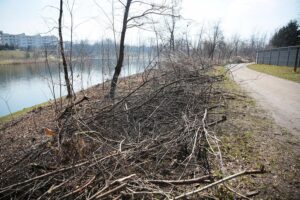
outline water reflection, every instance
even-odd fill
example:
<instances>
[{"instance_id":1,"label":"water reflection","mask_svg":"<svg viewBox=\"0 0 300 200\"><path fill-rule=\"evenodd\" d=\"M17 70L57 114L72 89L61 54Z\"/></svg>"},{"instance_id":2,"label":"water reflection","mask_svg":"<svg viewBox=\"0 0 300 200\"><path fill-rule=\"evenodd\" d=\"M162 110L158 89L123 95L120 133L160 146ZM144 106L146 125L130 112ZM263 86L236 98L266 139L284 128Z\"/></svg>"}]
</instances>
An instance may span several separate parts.
<instances>
[{"instance_id":1,"label":"water reflection","mask_svg":"<svg viewBox=\"0 0 300 200\"><path fill-rule=\"evenodd\" d=\"M53 63L48 67L44 63L40 64L33 64L0 66L0 116L8 115L10 111L14 112L24 108L28 107L53 99L53 95L51 92L52 85L51 76L54 84L55 97L59 97L60 93L65 96L67 94L64 86L61 91L59 86L60 80L64 83L62 68L57 63ZM82 90L111 78L113 72L114 60L92 59L94 60L77 61L73 63L74 73L74 90L77 91ZM121 75L124 76L135 74L143 71L143 67L135 61L130 63L131 64L125 63Z\"/></svg>"}]
</instances>

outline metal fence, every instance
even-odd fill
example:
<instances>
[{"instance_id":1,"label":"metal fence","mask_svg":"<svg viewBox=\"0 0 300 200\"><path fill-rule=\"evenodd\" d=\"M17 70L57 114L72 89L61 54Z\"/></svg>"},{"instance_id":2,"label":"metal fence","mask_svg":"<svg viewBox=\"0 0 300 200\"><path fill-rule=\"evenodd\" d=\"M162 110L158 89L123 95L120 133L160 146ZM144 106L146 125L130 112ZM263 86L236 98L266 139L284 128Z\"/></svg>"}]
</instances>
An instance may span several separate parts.
<instances>
[{"instance_id":1,"label":"metal fence","mask_svg":"<svg viewBox=\"0 0 300 200\"><path fill-rule=\"evenodd\" d=\"M300 66L300 46L291 46L289 47L276 48L272 49L264 50L257 51L256 56L256 63L259 64L265 64L283 66L287 66L294 67L295 69Z\"/></svg>"}]
</instances>

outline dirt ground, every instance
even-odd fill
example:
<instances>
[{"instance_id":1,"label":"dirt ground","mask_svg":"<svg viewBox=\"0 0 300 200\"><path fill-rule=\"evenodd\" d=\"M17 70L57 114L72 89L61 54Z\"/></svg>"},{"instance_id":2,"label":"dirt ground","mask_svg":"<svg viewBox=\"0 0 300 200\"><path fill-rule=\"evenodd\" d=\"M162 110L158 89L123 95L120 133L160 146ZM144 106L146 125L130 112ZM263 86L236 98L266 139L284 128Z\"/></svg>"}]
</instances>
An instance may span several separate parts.
<instances>
[{"instance_id":1,"label":"dirt ground","mask_svg":"<svg viewBox=\"0 0 300 200\"><path fill-rule=\"evenodd\" d=\"M224 187L231 187L237 192L254 199L298 199L300 195L300 156L299 139L294 137L291 133L275 124L271 116L264 110L257 105L254 100L247 96L236 84L227 79L226 84L219 87L225 87L229 94L235 94L234 97L226 99L228 105L225 109L227 116L227 121L216 126L214 130L220 140L221 147L223 158L223 169L219 168L217 159L215 162L215 167L212 171L216 174L229 175L241 170L248 169L259 168L263 167L267 170L267 174L239 178L216 188L218 191L220 199L230 199L241 198L241 196L233 192L224 191ZM56 129L57 125L55 121L56 116L53 110L53 105L38 108L28 113L13 121L1 125L0 130L0 174L4 171L9 170L9 167L21 159L26 157L28 153L38 145L49 140L48 136L44 133L44 128ZM98 85L84 92L91 99L102 99L107 92L107 87L102 88L102 85ZM124 85L130 82L132 86L138 82L138 79L131 79L131 81L123 80Z\"/></svg>"},{"instance_id":2,"label":"dirt ground","mask_svg":"<svg viewBox=\"0 0 300 200\"><path fill-rule=\"evenodd\" d=\"M41 144L46 143L51 140L49 136L45 133L44 129L56 130L58 129L58 125L56 121L57 115L54 110L55 106L53 101L53 103L48 105L39 107L34 109L19 117L9 122L4 123L0 124L0 176L3 171L9 170L6 168L18 162L23 158L25 159L28 155L34 149ZM100 84L92 87L86 90L77 93L77 99L81 99L84 95L88 97L90 101L95 101L99 100L105 101L104 96L108 93L108 89L109 83L104 84ZM134 85L136 82L140 81L138 77L133 76L128 79L120 79L120 85L119 90L122 90L126 84L126 88L131 86L130 84ZM65 104L64 100L62 100L62 104ZM57 102L58 106L61 103Z\"/></svg>"}]
</instances>

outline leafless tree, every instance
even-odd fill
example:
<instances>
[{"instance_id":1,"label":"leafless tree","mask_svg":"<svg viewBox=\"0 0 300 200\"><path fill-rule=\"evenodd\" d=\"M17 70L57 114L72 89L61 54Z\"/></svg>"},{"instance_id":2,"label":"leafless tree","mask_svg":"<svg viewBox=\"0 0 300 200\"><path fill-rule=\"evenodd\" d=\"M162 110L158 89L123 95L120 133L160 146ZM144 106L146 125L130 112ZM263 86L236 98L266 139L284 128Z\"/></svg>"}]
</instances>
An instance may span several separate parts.
<instances>
[{"instance_id":1,"label":"leafless tree","mask_svg":"<svg viewBox=\"0 0 300 200\"><path fill-rule=\"evenodd\" d=\"M188 38L188 31L189 23L186 27L185 38L186 48L188 57L190 57L190 42Z\"/></svg>"},{"instance_id":2,"label":"leafless tree","mask_svg":"<svg viewBox=\"0 0 300 200\"><path fill-rule=\"evenodd\" d=\"M154 22L153 23L153 30L155 34L156 50L157 61L160 62L160 55L159 40L159 34Z\"/></svg>"},{"instance_id":3,"label":"leafless tree","mask_svg":"<svg viewBox=\"0 0 300 200\"><path fill-rule=\"evenodd\" d=\"M127 0L127 1L126 5L124 5L125 7L123 19L122 29L120 41L120 45L118 58L113 77L111 83L111 87L109 95L109 97L113 99L115 94L116 87L119 75L120 75L122 66L123 65L124 55L125 43L125 39L127 28L129 12L132 1L133 0Z\"/></svg>"},{"instance_id":4,"label":"leafless tree","mask_svg":"<svg viewBox=\"0 0 300 200\"><path fill-rule=\"evenodd\" d=\"M73 63L73 40L74 22L73 12L74 8L75 0L72 1L70 5L70 3L69 0L66 3L67 9L69 13L70 17L70 41L69 58L69 65L71 76L71 88L73 91L74 98L76 98L76 96L73 85L74 85L74 80Z\"/></svg>"},{"instance_id":5,"label":"leafless tree","mask_svg":"<svg viewBox=\"0 0 300 200\"><path fill-rule=\"evenodd\" d=\"M118 79L122 68L124 59L125 39L127 29L136 27L139 28L147 24L151 24L152 22L153 21L149 20L149 15L156 15L173 16L172 13L168 12L170 10L167 6L160 4L149 3L145 1L135 0L127 0L125 4L120 0L119 1L124 7L124 11L122 23L122 27L120 39L119 50L116 67L112 78L110 91L109 94L109 98L113 99L114 97ZM139 13L136 13L131 16L130 15L130 9L133 3L140 7L145 9L139 9L143 12Z\"/></svg>"},{"instance_id":6,"label":"leafless tree","mask_svg":"<svg viewBox=\"0 0 300 200\"><path fill-rule=\"evenodd\" d=\"M47 70L50 78L50 82L48 82L48 86L52 95L54 102L55 107L55 111L57 111L58 110L56 97L55 90L55 84L54 82L52 73L50 67L48 57L48 51L47 46L44 46L44 51L45 63L45 67Z\"/></svg>"},{"instance_id":7,"label":"leafless tree","mask_svg":"<svg viewBox=\"0 0 300 200\"><path fill-rule=\"evenodd\" d=\"M179 17L179 13L180 9L179 6L181 2L181 0L172 0L171 3L171 15L170 17L165 19L165 21L169 34L170 34L169 39L169 46L171 51L175 51L175 31L177 20Z\"/></svg>"},{"instance_id":8,"label":"leafless tree","mask_svg":"<svg viewBox=\"0 0 300 200\"><path fill-rule=\"evenodd\" d=\"M234 54L236 57L238 54L238 48L240 43L240 39L239 35L235 34L232 39L232 43Z\"/></svg>"},{"instance_id":9,"label":"leafless tree","mask_svg":"<svg viewBox=\"0 0 300 200\"><path fill-rule=\"evenodd\" d=\"M116 22L115 17L116 19L115 10L115 0L111 0L111 17L102 6L103 5L99 4L96 0L94 0L95 5L99 8L109 22L111 26L112 30L114 46L115 54L116 58L118 58L118 49L116 31ZM121 1L120 2L123 4Z\"/></svg>"},{"instance_id":10,"label":"leafless tree","mask_svg":"<svg viewBox=\"0 0 300 200\"><path fill-rule=\"evenodd\" d=\"M63 8L63 0L60 0L60 4L59 13L58 23L59 27L58 26L59 39L60 51L62 58L63 67L64 71L64 76L67 89L67 98L68 98L72 97L72 93L71 86L68 73L68 68L66 59L64 49L63 39L62 32L62 26Z\"/></svg>"},{"instance_id":11,"label":"leafless tree","mask_svg":"<svg viewBox=\"0 0 300 200\"><path fill-rule=\"evenodd\" d=\"M212 33L209 33L207 47L208 53L208 57L213 61L216 48L223 36L220 26L220 22L218 22L213 26L212 31Z\"/></svg>"},{"instance_id":12,"label":"leafless tree","mask_svg":"<svg viewBox=\"0 0 300 200\"><path fill-rule=\"evenodd\" d=\"M253 33L248 40L240 41L239 46L239 54L240 56L248 59L253 61L255 60L256 52L257 50L262 49L266 47L266 34Z\"/></svg>"},{"instance_id":13,"label":"leafless tree","mask_svg":"<svg viewBox=\"0 0 300 200\"><path fill-rule=\"evenodd\" d=\"M204 25L202 25L200 30L198 34L197 35L197 40L195 42L194 49L193 49L195 53L196 55L197 53L197 57L201 59L203 56L203 46L204 42L203 38L204 32Z\"/></svg>"}]
</instances>

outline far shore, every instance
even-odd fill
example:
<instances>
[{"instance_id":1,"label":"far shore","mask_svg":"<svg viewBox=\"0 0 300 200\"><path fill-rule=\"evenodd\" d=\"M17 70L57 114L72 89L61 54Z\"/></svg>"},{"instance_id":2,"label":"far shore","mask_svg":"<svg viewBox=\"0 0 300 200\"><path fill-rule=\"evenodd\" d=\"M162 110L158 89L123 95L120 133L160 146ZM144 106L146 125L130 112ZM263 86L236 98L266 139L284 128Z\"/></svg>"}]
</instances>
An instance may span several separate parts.
<instances>
[{"instance_id":1,"label":"far shore","mask_svg":"<svg viewBox=\"0 0 300 200\"><path fill-rule=\"evenodd\" d=\"M0 66L10 65L14 65L29 64L35 64L44 63L45 61L45 59L44 58L40 58L38 59L26 59L18 60L14 59L8 60L0 60ZM49 59L48 62L52 62L57 61L57 59Z\"/></svg>"},{"instance_id":2,"label":"far shore","mask_svg":"<svg viewBox=\"0 0 300 200\"><path fill-rule=\"evenodd\" d=\"M40 58L36 59L11 59L1 60L0 58L0 66L14 65L29 64L36 64L45 63L45 58ZM59 59L57 58L55 58L51 57L53 58L48 58L48 62L51 63L59 61ZM74 58L71 60L75 61L78 59ZM96 59L98 58L94 58L90 57L89 59Z\"/></svg>"}]
</instances>

